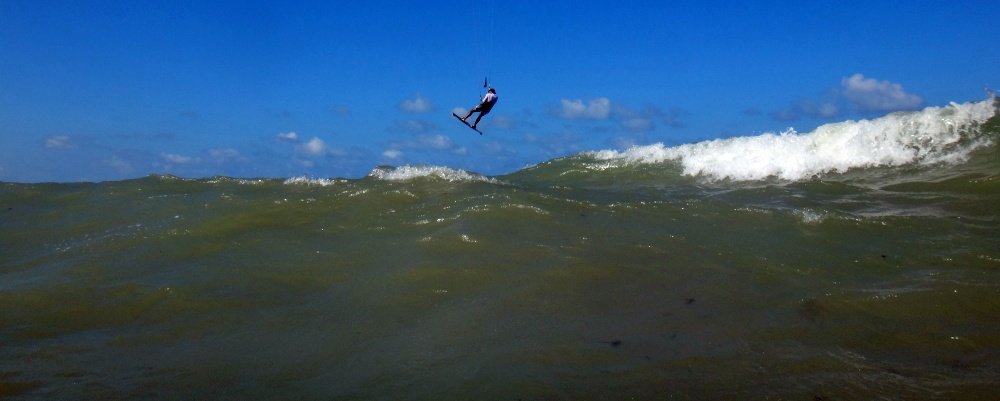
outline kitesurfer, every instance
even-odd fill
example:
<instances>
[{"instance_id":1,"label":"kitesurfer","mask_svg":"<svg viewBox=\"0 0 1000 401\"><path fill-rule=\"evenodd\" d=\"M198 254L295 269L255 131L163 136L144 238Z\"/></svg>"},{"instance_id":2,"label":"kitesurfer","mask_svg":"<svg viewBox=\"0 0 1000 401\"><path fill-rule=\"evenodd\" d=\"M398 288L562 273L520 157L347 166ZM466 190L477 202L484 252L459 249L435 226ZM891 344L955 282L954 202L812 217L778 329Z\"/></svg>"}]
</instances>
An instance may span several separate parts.
<instances>
[{"instance_id":1,"label":"kitesurfer","mask_svg":"<svg viewBox=\"0 0 1000 401\"><path fill-rule=\"evenodd\" d=\"M495 89L491 87L484 96L481 103L470 110L464 117L460 118L462 121L467 123L467 120L475 111L480 113L471 125L474 130L483 116L489 113L498 100Z\"/></svg>"}]
</instances>

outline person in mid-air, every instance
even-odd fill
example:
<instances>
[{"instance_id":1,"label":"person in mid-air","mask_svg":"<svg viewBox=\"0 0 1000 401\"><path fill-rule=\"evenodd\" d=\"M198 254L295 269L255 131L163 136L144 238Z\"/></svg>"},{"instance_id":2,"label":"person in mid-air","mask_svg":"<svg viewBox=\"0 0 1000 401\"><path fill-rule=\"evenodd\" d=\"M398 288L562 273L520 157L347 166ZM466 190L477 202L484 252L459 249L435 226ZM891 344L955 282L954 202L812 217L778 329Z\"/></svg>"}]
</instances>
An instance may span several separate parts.
<instances>
[{"instance_id":1,"label":"person in mid-air","mask_svg":"<svg viewBox=\"0 0 1000 401\"><path fill-rule=\"evenodd\" d=\"M475 111L480 113L471 125L474 130L483 116L489 113L498 100L496 92L493 88L489 88L481 103L473 108L463 117L461 119L464 123Z\"/></svg>"}]
</instances>

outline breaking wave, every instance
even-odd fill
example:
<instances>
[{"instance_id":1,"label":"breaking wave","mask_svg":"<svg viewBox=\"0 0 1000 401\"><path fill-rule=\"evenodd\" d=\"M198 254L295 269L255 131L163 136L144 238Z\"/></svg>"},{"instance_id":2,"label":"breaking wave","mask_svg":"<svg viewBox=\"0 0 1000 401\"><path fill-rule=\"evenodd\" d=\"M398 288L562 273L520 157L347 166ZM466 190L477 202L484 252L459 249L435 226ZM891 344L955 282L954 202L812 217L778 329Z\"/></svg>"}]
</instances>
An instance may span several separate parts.
<instances>
[{"instance_id":1,"label":"breaking wave","mask_svg":"<svg viewBox=\"0 0 1000 401\"><path fill-rule=\"evenodd\" d=\"M801 134L791 129L777 134L771 133L755 136L720 139L666 148L662 143L634 147L624 150L601 150L582 154L597 160L604 169L640 164L656 164L671 161L680 165L683 175L704 177L717 180L727 179L737 181L759 180L775 177L785 180L800 180L827 173L843 173L853 169L913 165L956 164L967 161L973 151L993 144L995 140L978 129L996 113L995 97L984 101L927 108L921 111L895 113L871 120L848 121L820 126L815 131Z\"/></svg>"}]
</instances>

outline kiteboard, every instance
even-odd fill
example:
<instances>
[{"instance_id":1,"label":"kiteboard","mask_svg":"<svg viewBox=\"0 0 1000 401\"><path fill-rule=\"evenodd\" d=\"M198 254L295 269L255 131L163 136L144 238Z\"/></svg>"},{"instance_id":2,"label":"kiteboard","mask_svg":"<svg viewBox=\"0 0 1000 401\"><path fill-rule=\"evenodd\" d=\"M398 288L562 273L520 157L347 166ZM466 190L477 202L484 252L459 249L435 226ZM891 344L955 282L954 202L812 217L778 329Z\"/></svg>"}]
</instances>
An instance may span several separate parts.
<instances>
[{"instance_id":1,"label":"kiteboard","mask_svg":"<svg viewBox=\"0 0 1000 401\"><path fill-rule=\"evenodd\" d=\"M474 130L480 134L481 135L483 135L483 133L476 128L472 126L467 122L463 120L462 119L461 117L454 113L453 112L453 116L459 120L461 122L470 128Z\"/></svg>"}]
</instances>

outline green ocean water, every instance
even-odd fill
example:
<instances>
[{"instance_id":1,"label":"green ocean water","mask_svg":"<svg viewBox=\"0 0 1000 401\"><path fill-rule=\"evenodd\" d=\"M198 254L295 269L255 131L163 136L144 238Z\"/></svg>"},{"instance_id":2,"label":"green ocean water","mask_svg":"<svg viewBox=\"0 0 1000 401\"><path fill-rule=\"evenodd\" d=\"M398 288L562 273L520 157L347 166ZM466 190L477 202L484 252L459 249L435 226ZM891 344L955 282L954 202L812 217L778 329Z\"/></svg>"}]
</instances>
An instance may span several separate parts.
<instances>
[{"instance_id":1,"label":"green ocean water","mask_svg":"<svg viewBox=\"0 0 1000 401\"><path fill-rule=\"evenodd\" d=\"M188 179L157 175L126 181L96 183L0 183L0 399L84 399L574 400L587 399L979 400L995 398L1000 386L1000 162L996 118L963 120L955 115L989 102L904 115L958 122L956 130L935 130L898 116L834 127L833 141L818 133L736 139L705 144L699 149L652 147L633 149L644 157L594 152L549 161L496 178L439 166L380 167L357 179ZM894 163L882 153L844 170L833 164L791 179L780 176L801 166L784 164L779 173L768 173L772 160L791 160L802 137L819 138L803 160L818 160L830 144L863 131L865 124L877 126L872 146L916 155L908 162ZM765 162L740 162L739 157L752 139L780 152ZM743 179L713 164L692 165L704 155L725 159L724 167L742 174L765 169L764 177Z\"/></svg>"}]
</instances>

